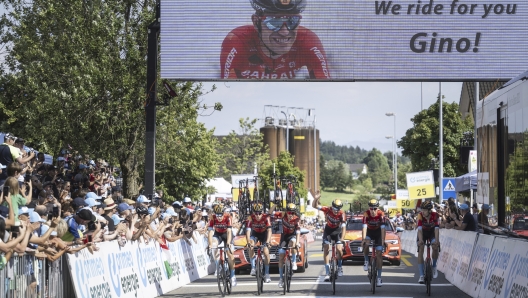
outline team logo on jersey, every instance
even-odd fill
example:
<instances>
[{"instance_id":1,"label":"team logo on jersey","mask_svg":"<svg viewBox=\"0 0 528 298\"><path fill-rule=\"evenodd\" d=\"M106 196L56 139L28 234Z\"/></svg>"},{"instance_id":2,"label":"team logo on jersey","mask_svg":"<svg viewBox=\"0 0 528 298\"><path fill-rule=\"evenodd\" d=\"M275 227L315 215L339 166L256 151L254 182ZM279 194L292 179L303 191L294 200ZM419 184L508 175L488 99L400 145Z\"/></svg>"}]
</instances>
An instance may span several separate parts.
<instances>
[{"instance_id":1,"label":"team logo on jersey","mask_svg":"<svg viewBox=\"0 0 528 298\"><path fill-rule=\"evenodd\" d=\"M293 61L291 62L289 62L289 67L291 68L295 68L295 62Z\"/></svg>"}]
</instances>

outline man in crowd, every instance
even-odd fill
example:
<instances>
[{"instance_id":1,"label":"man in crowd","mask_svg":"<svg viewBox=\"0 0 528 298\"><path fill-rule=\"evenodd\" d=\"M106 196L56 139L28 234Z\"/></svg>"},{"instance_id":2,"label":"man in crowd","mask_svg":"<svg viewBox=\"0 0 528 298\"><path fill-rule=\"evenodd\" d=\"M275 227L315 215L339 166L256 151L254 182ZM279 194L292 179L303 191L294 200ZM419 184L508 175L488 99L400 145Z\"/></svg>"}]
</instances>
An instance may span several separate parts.
<instances>
[{"instance_id":1,"label":"man in crowd","mask_svg":"<svg viewBox=\"0 0 528 298\"><path fill-rule=\"evenodd\" d=\"M476 224L474 219L472 215L470 214L468 205L464 203L465 204L460 204L459 208L462 216L462 221L457 218L455 213L450 210L450 216L454 221L456 225L455 229L460 230L469 231L473 231L473 233L476 229Z\"/></svg>"},{"instance_id":2,"label":"man in crowd","mask_svg":"<svg viewBox=\"0 0 528 298\"><path fill-rule=\"evenodd\" d=\"M35 152L31 152L25 157L22 156L19 149L13 146L17 138L12 133L8 133L4 135L4 143L0 145L0 164L8 166L13 162L17 162L20 164L24 164L31 160L35 156ZM7 178L7 171L2 171L0 174L0 186L2 186Z\"/></svg>"},{"instance_id":3,"label":"man in crowd","mask_svg":"<svg viewBox=\"0 0 528 298\"><path fill-rule=\"evenodd\" d=\"M490 205L486 204L483 204L481 208L482 208L482 210L478 215L478 223L484 226L483 231L484 234L491 234L489 230L484 227L489 227L489 221L488 217L490 208Z\"/></svg>"}]
</instances>

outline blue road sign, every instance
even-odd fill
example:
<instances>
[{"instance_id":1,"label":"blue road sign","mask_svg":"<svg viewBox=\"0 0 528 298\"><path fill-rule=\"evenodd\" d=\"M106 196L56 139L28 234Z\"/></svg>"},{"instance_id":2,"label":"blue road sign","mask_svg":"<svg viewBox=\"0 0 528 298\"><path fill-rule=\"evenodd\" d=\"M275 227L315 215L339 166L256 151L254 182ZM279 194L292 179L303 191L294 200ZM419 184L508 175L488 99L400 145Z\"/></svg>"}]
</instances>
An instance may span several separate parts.
<instances>
[{"instance_id":1,"label":"blue road sign","mask_svg":"<svg viewBox=\"0 0 528 298\"><path fill-rule=\"evenodd\" d=\"M452 197L456 199L455 182L455 178L448 178L444 177L443 180L442 184L443 190L443 200L447 200L450 197Z\"/></svg>"}]
</instances>

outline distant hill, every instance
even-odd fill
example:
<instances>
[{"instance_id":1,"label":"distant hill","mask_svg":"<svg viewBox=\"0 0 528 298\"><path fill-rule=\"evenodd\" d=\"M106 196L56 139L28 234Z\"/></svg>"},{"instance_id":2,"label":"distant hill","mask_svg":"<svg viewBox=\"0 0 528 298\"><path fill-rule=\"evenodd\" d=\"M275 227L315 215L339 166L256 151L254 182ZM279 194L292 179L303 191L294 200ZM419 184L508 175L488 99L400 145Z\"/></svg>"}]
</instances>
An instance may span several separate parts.
<instances>
[{"instance_id":1,"label":"distant hill","mask_svg":"<svg viewBox=\"0 0 528 298\"><path fill-rule=\"evenodd\" d=\"M320 154L323 156L325 160L338 160L343 162L347 164L358 164L363 163L363 159L368 155L369 150L362 149L358 146L347 146L337 145L332 141L322 141L320 144Z\"/></svg>"}]
</instances>

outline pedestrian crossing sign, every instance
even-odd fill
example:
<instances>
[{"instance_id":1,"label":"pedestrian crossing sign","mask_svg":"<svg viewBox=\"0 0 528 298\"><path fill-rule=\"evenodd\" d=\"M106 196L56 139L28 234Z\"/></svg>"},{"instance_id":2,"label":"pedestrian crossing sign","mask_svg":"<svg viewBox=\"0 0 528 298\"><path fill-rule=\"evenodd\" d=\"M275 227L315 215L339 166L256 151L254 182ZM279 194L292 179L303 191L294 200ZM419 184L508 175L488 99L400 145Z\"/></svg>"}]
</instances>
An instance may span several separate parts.
<instances>
[{"instance_id":1,"label":"pedestrian crossing sign","mask_svg":"<svg viewBox=\"0 0 528 298\"><path fill-rule=\"evenodd\" d=\"M445 187L444 186L444 191L455 191L455 188L453 184L449 179L448 181Z\"/></svg>"}]
</instances>

